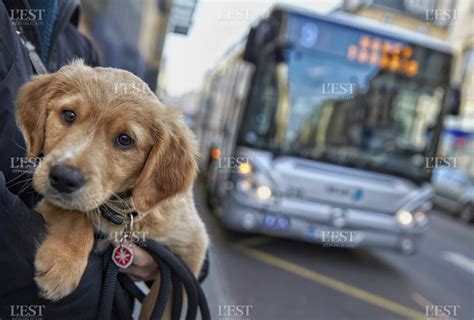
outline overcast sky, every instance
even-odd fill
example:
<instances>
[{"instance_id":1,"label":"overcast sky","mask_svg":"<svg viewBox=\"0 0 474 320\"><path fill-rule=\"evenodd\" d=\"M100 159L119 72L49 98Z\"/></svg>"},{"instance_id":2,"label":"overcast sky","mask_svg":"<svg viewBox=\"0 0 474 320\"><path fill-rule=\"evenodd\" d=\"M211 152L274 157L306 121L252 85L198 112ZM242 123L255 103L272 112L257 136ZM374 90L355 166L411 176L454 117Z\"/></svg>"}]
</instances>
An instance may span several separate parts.
<instances>
[{"instance_id":1,"label":"overcast sky","mask_svg":"<svg viewBox=\"0 0 474 320\"><path fill-rule=\"evenodd\" d=\"M193 26L187 36L169 33L167 37L164 50L166 82L166 89L172 96L199 89L206 71L215 66L218 60L228 48L246 34L251 24L271 8L277 1L265 0L244 1L232 0L199 0L195 13ZM314 0L310 1L295 0L291 1L278 1L280 3L285 3L319 12L327 12L339 6L342 0Z\"/></svg>"}]
</instances>

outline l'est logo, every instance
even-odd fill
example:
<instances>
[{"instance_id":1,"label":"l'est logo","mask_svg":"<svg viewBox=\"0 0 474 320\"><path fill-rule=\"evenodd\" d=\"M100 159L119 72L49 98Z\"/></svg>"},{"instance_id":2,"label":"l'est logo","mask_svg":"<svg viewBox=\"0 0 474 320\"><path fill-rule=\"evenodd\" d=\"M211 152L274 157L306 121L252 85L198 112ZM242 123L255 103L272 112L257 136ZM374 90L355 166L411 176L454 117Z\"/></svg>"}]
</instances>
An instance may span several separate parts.
<instances>
[{"instance_id":1,"label":"l'est logo","mask_svg":"<svg viewBox=\"0 0 474 320\"><path fill-rule=\"evenodd\" d=\"M10 314L12 318L19 318L38 319L42 319L44 310L45 309L45 305L12 305L10 306L11 310Z\"/></svg>"}]
</instances>

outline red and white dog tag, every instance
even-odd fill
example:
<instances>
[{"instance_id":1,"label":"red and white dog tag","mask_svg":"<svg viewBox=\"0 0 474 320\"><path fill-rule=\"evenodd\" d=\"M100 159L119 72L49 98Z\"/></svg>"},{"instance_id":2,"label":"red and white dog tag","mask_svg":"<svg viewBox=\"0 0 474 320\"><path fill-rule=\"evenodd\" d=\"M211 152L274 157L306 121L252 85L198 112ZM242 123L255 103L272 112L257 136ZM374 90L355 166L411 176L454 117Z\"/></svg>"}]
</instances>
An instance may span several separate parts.
<instances>
[{"instance_id":1,"label":"red and white dog tag","mask_svg":"<svg viewBox=\"0 0 474 320\"><path fill-rule=\"evenodd\" d=\"M117 266L123 269L127 268L132 264L134 256L134 253L131 247L131 243L127 244L122 242L120 245L115 248L114 249L112 253L112 259Z\"/></svg>"}]
</instances>

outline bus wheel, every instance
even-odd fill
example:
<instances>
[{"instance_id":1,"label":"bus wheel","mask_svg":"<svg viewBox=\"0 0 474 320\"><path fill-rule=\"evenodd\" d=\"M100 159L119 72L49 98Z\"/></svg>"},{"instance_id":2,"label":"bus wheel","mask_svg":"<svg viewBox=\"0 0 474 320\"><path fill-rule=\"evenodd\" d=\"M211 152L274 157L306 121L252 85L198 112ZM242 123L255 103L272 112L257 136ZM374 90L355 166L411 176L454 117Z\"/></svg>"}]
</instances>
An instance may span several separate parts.
<instances>
[{"instance_id":1,"label":"bus wheel","mask_svg":"<svg viewBox=\"0 0 474 320\"><path fill-rule=\"evenodd\" d=\"M468 203L460 210L459 215L460 219L466 222L466 223L470 223L474 222L474 204L470 203Z\"/></svg>"}]
</instances>

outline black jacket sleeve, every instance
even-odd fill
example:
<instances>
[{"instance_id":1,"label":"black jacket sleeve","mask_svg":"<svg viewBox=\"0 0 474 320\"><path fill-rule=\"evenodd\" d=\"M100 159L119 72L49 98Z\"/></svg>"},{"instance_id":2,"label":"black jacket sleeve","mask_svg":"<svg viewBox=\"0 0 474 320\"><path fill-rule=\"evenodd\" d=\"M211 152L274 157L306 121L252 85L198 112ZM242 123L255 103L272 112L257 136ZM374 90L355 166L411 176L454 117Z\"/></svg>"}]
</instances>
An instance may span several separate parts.
<instances>
[{"instance_id":1,"label":"black jacket sleeve","mask_svg":"<svg viewBox=\"0 0 474 320\"><path fill-rule=\"evenodd\" d=\"M74 293L55 303L39 298L37 287L33 279L34 273L34 259L36 248L44 234L44 222L41 215L26 207L19 198L9 192L5 185L4 175L0 172L0 285L0 319L8 319L18 317L25 305L31 307L29 312L41 309L44 319L95 319L101 290L102 276L102 256L91 253L87 269L77 289Z\"/></svg>"},{"instance_id":2,"label":"black jacket sleeve","mask_svg":"<svg viewBox=\"0 0 474 320\"><path fill-rule=\"evenodd\" d=\"M0 171L3 171L10 190L16 194L20 195L25 203L32 205L34 196L31 189L24 188L22 181L29 177L21 168L26 152L23 138L19 130L16 125L15 114L15 102L16 96L21 85L30 80L33 71L27 55L24 50L18 36L16 35L15 30L10 21L7 10L3 3L0 0Z\"/></svg>"}]
</instances>

